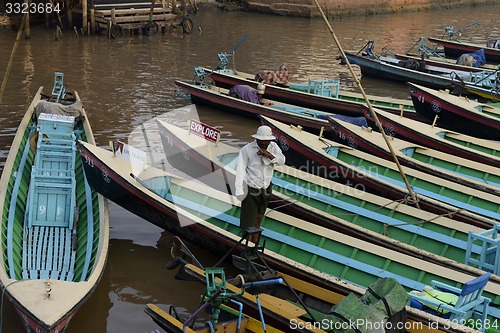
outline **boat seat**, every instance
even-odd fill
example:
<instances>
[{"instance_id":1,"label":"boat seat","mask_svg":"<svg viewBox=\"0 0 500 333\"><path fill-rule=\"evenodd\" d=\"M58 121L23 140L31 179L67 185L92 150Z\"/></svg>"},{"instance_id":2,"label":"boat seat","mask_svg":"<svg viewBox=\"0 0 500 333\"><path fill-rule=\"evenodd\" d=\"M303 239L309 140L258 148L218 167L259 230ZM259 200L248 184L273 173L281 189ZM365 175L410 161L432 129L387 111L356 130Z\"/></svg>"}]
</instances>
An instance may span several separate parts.
<instances>
[{"instance_id":1,"label":"boat seat","mask_svg":"<svg viewBox=\"0 0 500 333\"><path fill-rule=\"evenodd\" d=\"M500 264L499 260L500 256L500 241L499 232L500 226L496 223L493 228L476 233L473 231L469 231L467 245L465 262L466 264L497 275L500 274ZM481 251L478 256L475 256L472 247L479 244Z\"/></svg>"},{"instance_id":2,"label":"boat seat","mask_svg":"<svg viewBox=\"0 0 500 333\"><path fill-rule=\"evenodd\" d=\"M484 331L487 318L490 299L482 296L481 295L491 275L489 272L465 283L462 289L458 288L433 280L430 287L428 285L422 292L414 291L409 293L411 298L409 302L410 306L431 312L435 314L448 317L448 319L454 322L462 322L472 317L476 311L479 312L481 323L479 330Z\"/></svg>"},{"instance_id":3,"label":"boat seat","mask_svg":"<svg viewBox=\"0 0 500 333\"><path fill-rule=\"evenodd\" d=\"M61 72L55 72L54 79L54 83L53 88L50 99L52 101L59 102L60 99L64 99L65 97L66 91L64 81L64 74Z\"/></svg>"},{"instance_id":4,"label":"boat seat","mask_svg":"<svg viewBox=\"0 0 500 333\"><path fill-rule=\"evenodd\" d=\"M78 208L76 202L76 181L75 174L76 152L76 142L73 130L74 117L42 114L39 117L37 129L39 133L35 160L32 168L28 194L23 240L22 274L24 279L43 279L47 278L72 281L74 276L74 271L76 252L73 238L75 219L75 212Z\"/></svg>"},{"instance_id":5,"label":"boat seat","mask_svg":"<svg viewBox=\"0 0 500 333\"><path fill-rule=\"evenodd\" d=\"M71 229L64 227L50 227L36 226L29 228L25 228L25 234L23 244L23 252L22 273L23 279L43 279L50 278L56 280L63 280L72 281L74 276L74 270L76 254L74 247Z\"/></svg>"}]
</instances>

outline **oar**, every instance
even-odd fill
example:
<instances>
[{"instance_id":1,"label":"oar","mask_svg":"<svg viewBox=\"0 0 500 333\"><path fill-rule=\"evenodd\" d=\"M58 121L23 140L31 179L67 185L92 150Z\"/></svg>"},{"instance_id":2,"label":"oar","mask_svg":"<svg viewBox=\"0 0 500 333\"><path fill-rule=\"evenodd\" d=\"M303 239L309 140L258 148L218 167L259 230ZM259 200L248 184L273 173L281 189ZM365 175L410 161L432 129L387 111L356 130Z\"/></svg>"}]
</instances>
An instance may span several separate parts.
<instances>
[{"instance_id":1,"label":"oar","mask_svg":"<svg viewBox=\"0 0 500 333\"><path fill-rule=\"evenodd\" d=\"M315 0L316 5L322 16L336 44L339 49L344 60L355 82L359 88L372 115L388 147L402 177L405 184L407 188L412 202L419 208L420 208L415 194L412 189L406 177L397 157L389 140L380 122L378 117L369 100L359 80L355 74L353 69L343 49L321 7L317 0Z\"/></svg>"}]
</instances>

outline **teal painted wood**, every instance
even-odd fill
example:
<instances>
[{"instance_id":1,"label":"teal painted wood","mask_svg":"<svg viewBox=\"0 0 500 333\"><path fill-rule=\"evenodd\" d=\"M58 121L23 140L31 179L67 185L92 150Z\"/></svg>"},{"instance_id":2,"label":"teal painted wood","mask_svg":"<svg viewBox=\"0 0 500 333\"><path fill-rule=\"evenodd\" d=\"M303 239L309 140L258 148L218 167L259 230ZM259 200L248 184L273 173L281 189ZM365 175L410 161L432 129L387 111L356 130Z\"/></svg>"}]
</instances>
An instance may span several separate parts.
<instances>
[{"instance_id":1,"label":"teal painted wood","mask_svg":"<svg viewBox=\"0 0 500 333\"><path fill-rule=\"evenodd\" d=\"M27 260L23 259L23 278L42 279L50 277L54 279L69 280L73 278L76 255L72 240L72 233L75 221L76 191L75 166L76 160L76 144L74 131L74 117L69 117L62 119L51 119L42 114L39 118L37 129L39 133L35 161L32 169L28 195L27 218L24 231L27 239L23 245L24 251L22 256L28 256Z\"/></svg>"},{"instance_id":2,"label":"teal painted wood","mask_svg":"<svg viewBox=\"0 0 500 333\"><path fill-rule=\"evenodd\" d=\"M500 238L498 238L499 225L495 224L494 228L479 233L469 232L468 243L466 254L466 264L476 266L480 269L496 274L500 274ZM481 253L477 259L472 257L472 247L474 243L479 243L481 248Z\"/></svg>"},{"instance_id":3,"label":"teal painted wood","mask_svg":"<svg viewBox=\"0 0 500 333\"><path fill-rule=\"evenodd\" d=\"M87 215L87 234L85 260L81 277L79 281L85 281L89 272L90 265L92 257L93 240L94 232L94 221L92 193L85 174L84 172L83 174L85 186L86 205ZM72 232L74 239L73 241L76 242L76 229L73 227ZM73 250L76 245L77 244L73 244Z\"/></svg>"},{"instance_id":4,"label":"teal painted wood","mask_svg":"<svg viewBox=\"0 0 500 333\"><path fill-rule=\"evenodd\" d=\"M417 193L451 205L457 207L468 210L475 213L500 221L500 213L494 212L474 205L459 201L449 197L444 196L439 194L416 186L412 186L413 191ZM401 181L376 173L372 172L371 174L386 181L401 187L406 187L403 181ZM358 168L362 170L364 168Z\"/></svg>"},{"instance_id":5,"label":"teal painted wood","mask_svg":"<svg viewBox=\"0 0 500 333\"><path fill-rule=\"evenodd\" d=\"M7 254L10 278L15 278L14 262L13 247L13 232L15 216L15 208L17 204L18 194L22 179L22 176L30 149L30 146L28 142L26 142L16 175L17 175L14 185L12 193L11 200L9 208L9 212L7 226ZM30 138L34 132L36 128L32 127L29 132L27 137Z\"/></svg>"},{"instance_id":6,"label":"teal painted wood","mask_svg":"<svg viewBox=\"0 0 500 333\"><path fill-rule=\"evenodd\" d=\"M415 225L405 223L404 221L369 210L349 203L297 185L278 178L275 176L272 181L273 185L286 189L288 191L294 192L324 203L350 212L354 212L358 215L369 218L369 219L395 227L429 239L437 240L442 243L466 251L468 245L466 241ZM238 153L228 154L218 157L221 162L227 166L235 169L237 160ZM479 254L483 251L480 246L471 243L470 248L470 257L474 254ZM338 151L338 147L334 150Z\"/></svg>"},{"instance_id":7,"label":"teal painted wood","mask_svg":"<svg viewBox=\"0 0 500 333\"><path fill-rule=\"evenodd\" d=\"M418 290L422 290L426 284L421 282L416 281L396 273L387 271L360 261L348 257L319 247L278 232L264 228L262 235L266 237L270 240L274 240L278 242L313 254L333 262L336 262L347 267L364 272L377 277L391 277L396 279L401 284L409 289ZM175 195L169 194L164 198L180 206L215 218L226 223L239 227L239 218L193 202L188 199Z\"/></svg>"},{"instance_id":8,"label":"teal painted wood","mask_svg":"<svg viewBox=\"0 0 500 333\"><path fill-rule=\"evenodd\" d=\"M355 205L325 195L300 186L295 185L274 177L273 178L273 185L280 186L287 189L287 191L293 191L297 193L314 199L344 210L354 212L357 214L394 227L411 232L416 235L436 240L440 242L466 251L468 247L468 243L464 241L412 224L406 224L402 221ZM473 244L470 245L471 257L473 253L477 254L481 253L481 247Z\"/></svg>"}]
</instances>

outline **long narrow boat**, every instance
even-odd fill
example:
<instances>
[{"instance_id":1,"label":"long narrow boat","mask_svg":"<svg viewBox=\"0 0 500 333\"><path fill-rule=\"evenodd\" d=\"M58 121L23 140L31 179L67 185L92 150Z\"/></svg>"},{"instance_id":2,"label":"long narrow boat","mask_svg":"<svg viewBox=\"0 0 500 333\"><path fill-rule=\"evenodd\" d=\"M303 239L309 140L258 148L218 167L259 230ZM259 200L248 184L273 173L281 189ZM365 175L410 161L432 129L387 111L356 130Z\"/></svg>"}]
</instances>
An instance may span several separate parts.
<instances>
[{"instance_id":1,"label":"long narrow boat","mask_svg":"<svg viewBox=\"0 0 500 333\"><path fill-rule=\"evenodd\" d=\"M500 86L497 82L496 86L484 86L473 84L466 83L465 85L465 89L469 92L473 94L481 97L487 100L495 102L500 102Z\"/></svg>"},{"instance_id":2,"label":"long narrow boat","mask_svg":"<svg viewBox=\"0 0 500 333\"><path fill-rule=\"evenodd\" d=\"M445 152L473 161L496 167L500 167L500 142L492 140L482 139L445 129L440 127L423 124L406 118L392 115L381 110L377 110L377 116L387 135L404 139L411 142L437 150ZM365 117L372 127L376 125L375 120L368 112Z\"/></svg>"},{"instance_id":3,"label":"long narrow boat","mask_svg":"<svg viewBox=\"0 0 500 333\"><path fill-rule=\"evenodd\" d=\"M287 159L287 164L300 168L304 168L323 177L333 179L340 177L344 178L354 186L361 186L362 189L375 192L393 199L403 199L408 192L407 188L395 163L326 139L317 136L292 126L284 124L266 117L262 117L263 122L272 128ZM498 205L498 196L480 191L409 168L402 167L408 181L420 202L421 208L425 204L421 201L425 196L456 207L456 213L467 211L498 221L500 220L500 205ZM460 218L456 214L454 218Z\"/></svg>"},{"instance_id":4,"label":"long narrow boat","mask_svg":"<svg viewBox=\"0 0 500 333\"><path fill-rule=\"evenodd\" d=\"M151 303L146 305L145 311L153 320L160 327L167 333L201 333L212 332L239 333L282 333L286 332L264 323L266 330L263 329L262 322L255 318L239 312L231 308L224 304L219 304L218 310L219 310L217 321L211 318L203 322L203 326L198 320L198 323L192 322L198 326L191 327L190 325L180 321L175 315L173 304L166 311L157 305ZM197 315L206 315L202 311ZM202 306L199 308L203 310L206 308ZM226 301L230 302L231 298ZM212 304L208 303L207 307ZM190 317L186 319L192 319Z\"/></svg>"},{"instance_id":5,"label":"long narrow boat","mask_svg":"<svg viewBox=\"0 0 500 333\"><path fill-rule=\"evenodd\" d=\"M443 46L446 57L452 57L456 58L465 53L471 53L476 51L480 49L484 49L485 57L488 62L500 63L500 49L497 48L487 47L487 45L480 45L472 43L459 41L447 40L439 39L441 38L428 37L429 41Z\"/></svg>"},{"instance_id":6,"label":"long narrow boat","mask_svg":"<svg viewBox=\"0 0 500 333\"><path fill-rule=\"evenodd\" d=\"M304 172L298 169L285 166L277 166L273 179L273 197L270 204L271 208L345 234L406 253L414 255L418 252L410 247L416 247L427 252L424 256L432 261L432 254L439 255L462 263L466 257L468 235L470 232L479 233L485 230L444 216L440 216L391 200ZM235 181L235 169L239 150L222 142L213 143L182 128L162 121L158 121L166 158L170 165L188 175L204 182L214 188L231 192ZM474 258L483 251L475 245L470 248Z\"/></svg>"},{"instance_id":7,"label":"long narrow boat","mask_svg":"<svg viewBox=\"0 0 500 333\"><path fill-rule=\"evenodd\" d=\"M282 333L287 332L270 325L268 320L271 316L278 317L275 313L269 310L264 313L262 305L258 304L259 312L253 315L248 315L248 308L244 308L242 302L238 300L244 295L249 298L245 293L245 289L235 290L235 287L227 284L223 268L214 267L206 270L206 287L200 298L200 302L196 311L188 316L183 308L179 306L179 310L183 310L183 316L179 315L180 311L173 305L169 306L167 312L159 306L151 303L146 305L145 312L163 329L169 333L197 333L215 332L238 333ZM260 285L277 284L281 283L282 279L272 279L259 282ZM320 329L314 330L301 330L301 332L311 332L326 333ZM295 319L290 314L288 319ZM235 309L230 306L233 302ZM303 309L295 307L298 311Z\"/></svg>"},{"instance_id":8,"label":"long narrow boat","mask_svg":"<svg viewBox=\"0 0 500 333\"><path fill-rule=\"evenodd\" d=\"M450 284L459 286L480 274L464 273L460 271L413 257L339 233L281 213L269 210L261 225L263 229L261 238L266 249L262 256L274 269L315 284L336 290L344 290L349 287L341 279L366 287L382 277L392 277L408 290L420 290L432 280L438 280ZM239 216L240 210L235 198L198 182L179 180L162 170L146 166L139 175L131 175L132 167L111 152L80 142L80 150L83 157L91 163L85 164L85 171L91 184L102 194L128 210L149 221L200 246L220 254L225 254L232 248L242 251L241 238L242 231L239 225ZM493 305L500 301L500 283L489 281L483 295L492 298ZM493 306L488 313L495 318L500 315ZM409 315L412 319L419 313L410 309Z\"/></svg>"},{"instance_id":9,"label":"long narrow boat","mask_svg":"<svg viewBox=\"0 0 500 333\"><path fill-rule=\"evenodd\" d=\"M410 93L417 112L423 115L429 119L433 119L438 116L438 125L463 133L482 138L494 140L500 140L500 108L473 101L466 98L452 95L447 91L437 90L428 88L412 83L408 83L410 87Z\"/></svg>"},{"instance_id":10,"label":"long narrow boat","mask_svg":"<svg viewBox=\"0 0 500 333\"><path fill-rule=\"evenodd\" d=\"M416 55L406 54L394 54L394 57L401 61L415 60L424 62L426 66L444 67L450 70L469 71L473 72L492 71L496 70L496 66L490 64L486 64L479 67L475 67L471 66L457 64L456 59L449 59L442 57L430 57L424 56L423 58Z\"/></svg>"},{"instance_id":11,"label":"long narrow boat","mask_svg":"<svg viewBox=\"0 0 500 333\"><path fill-rule=\"evenodd\" d=\"M265 99L269 103L273 105L263 105L254 103L233 97L228 95L228 90L226 89L204 84L192 84L181 81L175 81L175 84L183 90L188 92L193 103L208 105L235 114L239 114L248 117L257 117L260 115L266 115L284 121L287 119L292 119L305 128L314 131L318 131L328 124L327 115L335 115L327 112L310 109Z\"/></svg>"},{"instance_id":12,"label":"long narrow boat","mask_svg":"<svg viewBox=\"0 0 500 333\"><path fill-rule=\"evenodd\" d=\"M297 279L288 275L270 270L263 266L264 270L257 273L244 273L235 278L226 278L226 292L236 295L235 300L241 302L248 313L255 317L262 313L269 318L272 325L285 331L314 332L325 332L340 327L338 318L330 312L336 309L342 310L344 302L350 302L355 297L360 299L358 311L352 311L345 309L340 314L352 321L359 320L357 327L362 330L363 326L362 320L376 315L387 316L390 323L405 322L406 313L405 308L408 298L406 292L396 280L389 278L378 280L369 287L373 292L386 300L388 307L379 307L381 299L376 300L372 294L360 288L359 292L353 292L347 296ZM188 264L181 268L192 278L196 279L202 283L206 283L208 276L213 276L213 268L203 268ZM405 324L409 331L415 330L420 323L411 320ZM241 296L241 287L237 287L233 283L243 284L245 292ZM216 278L217 283L223 284L222 279ZM255 267L258 262L251 262ZM262 274L266 278L258 278ZM221 271L222 267L215 270ZM389 308L390 314L386 313ZM365 302L365 306L360 304Z\"/></svg>"},{"instance_id":13,"label":"long narrow boat","mask_svg":"<svg viewBox=\"0 0 500 333\"><path fill-rule=\"evenodd\" d=\"M354 64L360 67L362 75L371 76L380 79L384 79L402 82L412 82L438 89L453 89L455 85L462 83L459 79L455 78L456 74L442 72L438 73L430 73L416 69L408 68L398 65L398 60L390 57L377 57L373 58L356 54L355 53L345 52L347 58L351 64ZM466 77L466 73L459 73L459 75Z\"/></svg>"},{"instance_id":14,"label":"long narrow boat","mask_svg":"<svg viewBox=\"0 0 500 333\"><path fill-rule=\"evenodd\" d=\"M305 88L298 90L298 84L292 84L288 87L273 85L266 85L264 97L281 102L332 113L341 114L351 116L362 116L366 107L366 103L362 95L353 92L345 91L335 91L335 88L328 90L331 94L319 93L313 93L315 85L305 84ZM217 86L228 89L236 85L247 85L256 89L258 84L252 75L242 72L228 69L212 70L206 68L202 68L205 74L214 81ZM415 113L414 107L410 100L387 98L376 96L368 96L371 104L377 107L391 113L399 114L403 113L403 116L420 121L427 120Z\"/></svg>"},{"instance_id":15,"label":"long narrow boat","mask_svg":"<svg viewBox=\"0 0 500 333\"><path fill-rule=\"evenodd\" d=\"M500 168L487 165L466 159L441 151L436 150L411 143L391 136L389 142L400 164L420 171L483 191L496 195L500 195ZM355 149L359 149L385 159L393 161L393 157L391 152L381 133L373 131L370 127L364 127L351 124L336 118L329 117L330 127L335 136L335 140L351 147Z\"/></svg>"},{"instance_id":16,"label":"long narrow boat","mask_svg":"<svg viewBox=\"0 0 500 333\"><path fill-rule=\"evenodd\" d=\"M83 169L84 162L76 150L76 139L94 143L93 134L80 98L75 91L75 101L61 100L57 102L45 101L40 87L19 125L2 173L0 183L0 207L2 219L0 226L2 262L0 266L0 280L4 290L19 314L27 332L61 333L66 329L71 319L96 288L104 269L108 251L109 225L107 202L88 185Z\"/></svg>"}]
</instances>

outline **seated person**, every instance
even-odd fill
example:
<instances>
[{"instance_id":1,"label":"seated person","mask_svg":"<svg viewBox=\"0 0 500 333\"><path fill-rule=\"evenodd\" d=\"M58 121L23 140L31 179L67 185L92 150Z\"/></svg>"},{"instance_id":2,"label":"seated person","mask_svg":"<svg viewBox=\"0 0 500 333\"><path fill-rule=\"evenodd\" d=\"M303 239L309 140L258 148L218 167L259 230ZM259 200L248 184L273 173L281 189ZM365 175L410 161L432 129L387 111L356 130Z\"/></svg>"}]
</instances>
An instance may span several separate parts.
<instances>
[{"instance_id":1,"label":"seated person","mask_svg":"<svg viewBox=\"0 0 500 333\"><path fill-rule=\"evenodd\" d=\"M254 103L264 105L272 105L272 103L267 102L263 101L262 96L265 91L265 86L259 82L257 89L255 89L247 85L237 85L232 87L229 91L229 96Z\"/></svg>"}]
</instances>

